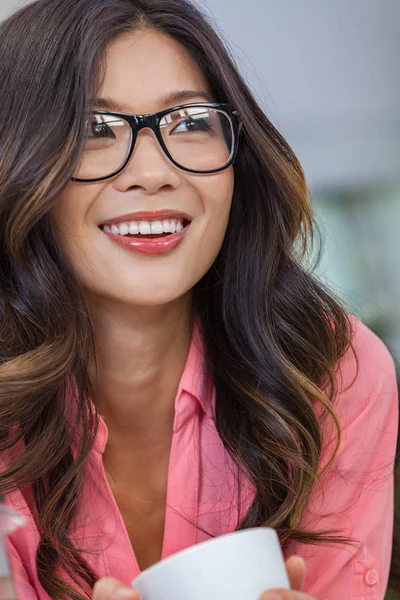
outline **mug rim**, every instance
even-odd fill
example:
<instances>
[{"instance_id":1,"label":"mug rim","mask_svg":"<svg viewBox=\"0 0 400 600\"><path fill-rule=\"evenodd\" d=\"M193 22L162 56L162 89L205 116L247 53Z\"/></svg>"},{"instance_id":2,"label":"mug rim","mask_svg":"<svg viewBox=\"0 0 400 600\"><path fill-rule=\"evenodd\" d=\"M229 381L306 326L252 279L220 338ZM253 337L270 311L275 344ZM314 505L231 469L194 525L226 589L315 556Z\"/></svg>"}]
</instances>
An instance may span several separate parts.
<instances>
[{"instance_id":1,"label":"mug rim","mask_svg":"<svg viewBox=\"0 0 400 600\"><path fill-rule=\"evenodd\" d=\"M271 527L254 527L250 528L231 532L218 536L183 549L166 558L161 560L142 571L139 574L132 582L132 587L143 575L143 578L154 571L164 568L179 559L192 553L200 551L209 544L216 543L219 541L232 536L238 537L251 534L255 532L266 533L273 536L278 542L280 547L277 531Z\"/></svg>"}]
</instances>

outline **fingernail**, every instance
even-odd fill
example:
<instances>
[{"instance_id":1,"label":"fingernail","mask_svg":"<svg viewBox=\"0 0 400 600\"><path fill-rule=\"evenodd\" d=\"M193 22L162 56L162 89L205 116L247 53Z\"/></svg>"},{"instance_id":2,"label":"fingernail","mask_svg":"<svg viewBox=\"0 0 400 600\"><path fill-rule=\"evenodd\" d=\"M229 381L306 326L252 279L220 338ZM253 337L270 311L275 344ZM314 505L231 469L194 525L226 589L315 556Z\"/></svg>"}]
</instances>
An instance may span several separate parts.
<instances>
[{"instance_id":1,"label":"fingernail","mask_svg":"<svg viewBox=\"0 0 400 600\"><path fill-rule=\"evenodd\" d=\"M117 598L121 599L124 598L132 597L134 591L132 588L126 587L120 587L115 591L113 595Z\"/></svg>"}]
</instances>

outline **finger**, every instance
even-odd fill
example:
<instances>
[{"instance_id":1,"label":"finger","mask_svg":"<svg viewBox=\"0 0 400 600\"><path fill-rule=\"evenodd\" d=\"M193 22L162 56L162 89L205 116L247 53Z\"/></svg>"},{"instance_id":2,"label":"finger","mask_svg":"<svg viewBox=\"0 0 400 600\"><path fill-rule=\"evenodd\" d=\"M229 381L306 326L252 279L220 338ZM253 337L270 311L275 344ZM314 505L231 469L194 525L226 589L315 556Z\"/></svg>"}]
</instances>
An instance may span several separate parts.
<instances>
[{"instance_id":1,"label":"finger","mask_svg":"<svg viewBox=\"0 0 400 600\"><path fill-rule=\"evenodd\" d=\"M316 600L310 596L299 591L279 589L271 590L262 594L261 600Z\"/></svg>"},{"instance_id":2,"label":"finger","mask_svg":"<svg viewBox=\"0 0 400 600\"><path fill-rule=\"evenodd\" d=\"M93 600L139 600L139 592L132 588L126 586L116 579L110 578L103 578L96 582L93 592Z\"/></svg>"},{"instance_id":3,"label":"finger","mask_svg":"<svg viewBox=\"0 0 400 600\"><path fill-rule=\"evenodd\" d=\"M302 591L304 585L306 573L306 565L304 560L301 556L293 555L285 563L290 583L290 586L293 590Z\"/></svg>"}]
</instances>

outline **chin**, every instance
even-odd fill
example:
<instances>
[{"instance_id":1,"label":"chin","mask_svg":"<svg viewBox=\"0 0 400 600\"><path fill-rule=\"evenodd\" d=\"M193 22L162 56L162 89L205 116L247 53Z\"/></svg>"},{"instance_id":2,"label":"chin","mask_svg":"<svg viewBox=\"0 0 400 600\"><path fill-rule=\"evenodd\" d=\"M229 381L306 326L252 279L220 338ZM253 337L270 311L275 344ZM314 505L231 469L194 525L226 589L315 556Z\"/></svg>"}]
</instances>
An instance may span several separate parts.
<instances>
[{"instance_id":1,"label":"chin","mask_svg":"<svg viewBox=\"0 0 400 600\"><path fill-rule=\"evenodd\" d=\"M120 303L134 307L146 307L167 305L183 299L191 290L166 289L165 285L161 290L151 289L151 285L141 289L132 289L127 290L126 288L119 290L117 285L111 289L107 290L91 290L97 297L101 297L104 301L114 303Z\"/></svg>"}]
</instances>

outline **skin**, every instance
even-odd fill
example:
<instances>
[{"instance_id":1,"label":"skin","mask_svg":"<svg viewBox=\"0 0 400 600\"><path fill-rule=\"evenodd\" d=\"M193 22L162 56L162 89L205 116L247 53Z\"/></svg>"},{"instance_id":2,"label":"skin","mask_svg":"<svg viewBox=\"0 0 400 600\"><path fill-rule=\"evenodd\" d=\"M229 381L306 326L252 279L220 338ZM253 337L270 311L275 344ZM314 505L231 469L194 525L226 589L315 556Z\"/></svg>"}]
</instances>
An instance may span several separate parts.
<instances>
[{"instance_id":1,"label":"skin","mask_svg":"<svg viewBox=\"0 0 400 600\"><path fill-rule=\"evenodd\" d=\"M86 184L70 182L59 196L51 214L59 240L82 281L94 323L101 396L101 412L109 430L109 441L104 456L105 469L113 473L115 481L123 481L118 489L113 488L120 506L139 484L145 485L151 473L155 488L162 487L167 468L164 459L171 443L175 396L185 364L191 337L191 290L213 264L222 245L230 213L234 184L233 168L211 175L201 176L180 171L169 162L151 131L141 130L131 160L123 172L106 181ZM123 34L110 43L107 50L105 78L99 94L100 98L111 97L121 104L119 111L134 114L150 113L189 102L208 101L209 86L201 70L177 42L157 32L149 31ZM98 227L105 221L131 212L170 209L188 214L192 220L190 230L180 246L164 256L149 256L130 252L113 243ZM101 600L124 596L134 598L136 593L115 580L107 578L97 582L93 598ZM296 561L288 563L295 585L300 589L303 576ZM184 90L201 90L182 102L170 96ZM287 599L305 599L304 595L288 595ZM160 472L159 464L166 466Z\"/></svg>"}]
</instances>

